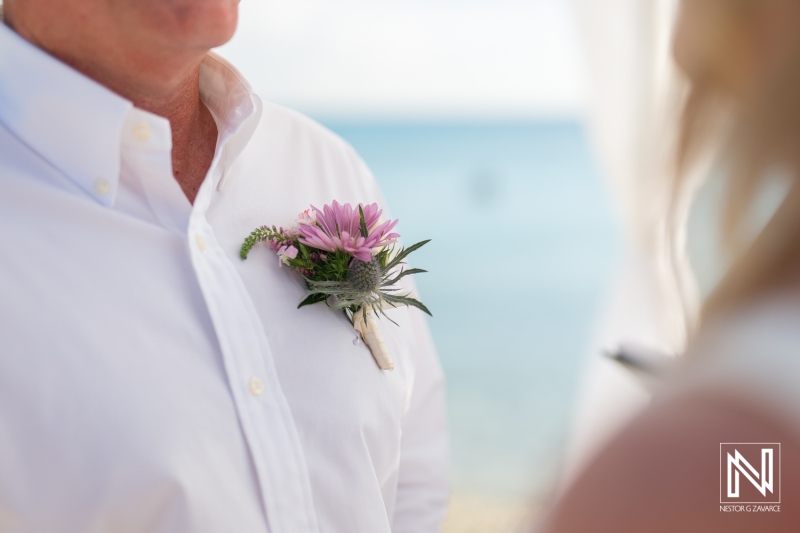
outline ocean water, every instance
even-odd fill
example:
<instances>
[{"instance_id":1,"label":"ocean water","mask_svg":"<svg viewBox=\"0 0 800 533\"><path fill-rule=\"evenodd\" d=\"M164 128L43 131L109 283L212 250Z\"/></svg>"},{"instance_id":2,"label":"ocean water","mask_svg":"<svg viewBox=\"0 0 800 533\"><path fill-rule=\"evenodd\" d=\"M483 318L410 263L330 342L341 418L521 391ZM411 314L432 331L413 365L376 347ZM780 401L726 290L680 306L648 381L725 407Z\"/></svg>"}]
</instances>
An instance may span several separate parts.
<instances>
[{"instance_id":1,"label":"ocean water","mask_svg":"<svg viewBox=\"0 0 800 533\"><path fill-rule=\"evenodd\" d=\"M431 243L411 256L410 265L430 271L416 277L422 298L435 315L429 321L447 379L454 490L500 498L533 498L546 494L557 475L573 408L580 369L598 306L617 254L619 236L610 202L581 123L566 122L403 124L329 122L325 124L351 143L366 161L380 183L393 215L401 220L397 228L407 244L431 237Z\"/></svg>"}]
</instances>

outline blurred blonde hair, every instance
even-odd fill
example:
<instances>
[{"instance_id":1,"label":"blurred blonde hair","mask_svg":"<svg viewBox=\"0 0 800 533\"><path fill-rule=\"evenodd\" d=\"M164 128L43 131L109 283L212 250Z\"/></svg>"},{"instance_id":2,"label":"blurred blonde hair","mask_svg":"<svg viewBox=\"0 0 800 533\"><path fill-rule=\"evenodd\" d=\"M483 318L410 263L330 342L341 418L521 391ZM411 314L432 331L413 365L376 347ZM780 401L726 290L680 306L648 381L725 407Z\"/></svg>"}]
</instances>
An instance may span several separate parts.
<instances>
[{"instance_id":1,"label":"blurred blonde hair","mask_svg":"<svg viewBox=\"0 0 800 533\"><path fill-rule=\"evenodd\" d=\"M677 168L674 192L676 197L685 186L688 170L703 151L724 136L720 152L730 168L728 194L720 222L723 247L737 259L714 291L703 304L700 316L701 324L711 316L740 305L765 292L790 285L800 272L800 119L800 20L796 20L797 30L792 41L786 43L791 49L743 95L733 97L727 94L712 71L717 65L706 65L703 71L689 73L689 87L684 103L677 152ZM788 194L776 213L754 241L746 242L743 222L752 205L755 194L770 169L779 166L790 171L792 176ZM752 17L769 4L763 0L720 0L731 19L719 24L734 22L738 31L752 31Z\"/></svg>"}]
</instances>

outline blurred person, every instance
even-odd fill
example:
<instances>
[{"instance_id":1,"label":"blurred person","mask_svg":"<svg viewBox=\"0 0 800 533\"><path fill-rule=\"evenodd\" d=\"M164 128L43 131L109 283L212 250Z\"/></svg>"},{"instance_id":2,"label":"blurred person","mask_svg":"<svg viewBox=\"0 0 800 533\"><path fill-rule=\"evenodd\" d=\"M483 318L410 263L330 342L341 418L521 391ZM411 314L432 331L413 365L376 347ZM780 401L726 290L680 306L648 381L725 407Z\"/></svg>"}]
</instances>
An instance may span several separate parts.
<instances>
[{"instance_id":1,"label":"blurred person","mask_svg":"<svg viewBox=\"0 0 800 533\"><path fill-rule=\"evenodd\" d=\"M268 250L244 263L237 253L250 230L268 222L289 227L308 204L380 201L378 187L362 160L340 139L300 114L260 100L235 68L209 50L231 39L237 24L238 0L6 0L0 32L0 501L0 531L257 532L438 532L448 492L442 377L425 323L418 314L402 308L388 312L402 327L384 327L385 341L395 360L394 372L382 372L342 315L322 306L296 309L306 290Z\"/></svg>"},{"instance_id":2,"label":"blurred person","mask_svg":"<svg viewBox=\"0 0 800 533\"><path fill-rule=\"evenodd\" d=\"M793 0L682 0L674 34L673 55L689 82L678 149L678 170L673 189L673 205L686 190L699 185L690 180L692 166L712 150L717 161L694 201L690 220L713 213L712 244L700 233L702 226L688 222L688 241L693 265L703 265L697 288L705 300L681 362L664 378L652 404L595 456L555 506L541 529L550 532L600 531L763 532L797 531L800 515L800 257L800 71L800 3ZM734 447L757 443L775 448L751 468L748 480ZM735 501L748 490L748 499L763 497L763 502ZM740 490L731 491L733 474ZM705 241L706 246L692 245L693 240Z\"/></svg>"},{"instance_id":3,"label":"blurred person","mask_svg":"<svg viewBox=\"0 0 800 533\"><path fill-rule=\"evenodd\" d=\"M684 289L691 286L683 255L675 256L663 228L664 215L669 206L664 189L669 185L668 166L657 162L672 160L672 153L664 139L674 137L678 122L675 111L683 83L669 55L676 0L573 0L590 77L586 123L604 180L612 197L623 240L613 276L609 281L583 357L579 391L573 412L568 443L564 450L559 486L566 486L587 460L647 405L653 395L647 380L620 363L619 356L649 357L647 363L669 362L685 348L687 316L696 306Z\"/></svg>"}]
</instances>

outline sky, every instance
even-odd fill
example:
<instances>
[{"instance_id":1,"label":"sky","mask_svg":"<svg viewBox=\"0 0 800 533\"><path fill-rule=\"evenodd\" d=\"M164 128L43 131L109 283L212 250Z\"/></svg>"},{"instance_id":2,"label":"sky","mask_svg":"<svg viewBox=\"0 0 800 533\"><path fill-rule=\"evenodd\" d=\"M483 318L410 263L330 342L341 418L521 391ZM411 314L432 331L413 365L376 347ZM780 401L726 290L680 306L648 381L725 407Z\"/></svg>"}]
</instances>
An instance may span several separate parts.
<instances>
[{"instance_id":1,"label":"sky","mask_svg":"<svg viewBox=\"0 0 800 533\"><path fill-rule=\"evenodd\" d=\"M569 0L242 0L239 28L232 41L217 51L236 65L262 97L320 118L404 119L486 118L490 119L570 117L580 115L585 105L585 78L581 45Z\"/></svg>"}]
</instances>

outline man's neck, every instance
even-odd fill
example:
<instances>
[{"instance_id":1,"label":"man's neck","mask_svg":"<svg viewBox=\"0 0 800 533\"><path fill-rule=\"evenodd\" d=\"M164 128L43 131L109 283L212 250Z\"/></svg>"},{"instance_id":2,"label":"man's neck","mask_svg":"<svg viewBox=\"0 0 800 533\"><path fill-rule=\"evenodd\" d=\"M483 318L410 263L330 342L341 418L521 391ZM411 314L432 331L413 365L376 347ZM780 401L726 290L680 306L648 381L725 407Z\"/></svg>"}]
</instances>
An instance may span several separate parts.
<instances>
[{"instance_id":1,"label":"man's neck","mask_svg":"<svg viewBox=\"0 0 800 533\"><path fill-rule=\"evenodd\" d=\"M199 189L210 167L215 152L218 132L214 118L201 99L199 89L199 64L180 83L175 90L163 93L143 92L136 94L116 91L131 100L136 107L169 119L172 131L172 158L173 174L189 201L193 203Z\"/></svg>"}]
</instances>

